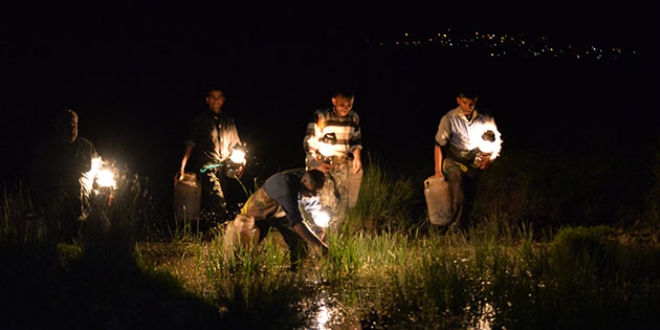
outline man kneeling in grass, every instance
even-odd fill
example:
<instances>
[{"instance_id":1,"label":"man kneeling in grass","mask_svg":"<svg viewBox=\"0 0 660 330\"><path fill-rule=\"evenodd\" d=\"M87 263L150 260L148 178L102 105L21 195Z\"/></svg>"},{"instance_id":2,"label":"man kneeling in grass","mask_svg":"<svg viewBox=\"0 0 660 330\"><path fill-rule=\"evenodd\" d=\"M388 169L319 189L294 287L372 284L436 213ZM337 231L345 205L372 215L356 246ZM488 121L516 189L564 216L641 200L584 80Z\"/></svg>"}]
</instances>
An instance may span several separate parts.
<instances>
[{"instance_id":1,"label":"man kneeling in grass","mask_svg":"<svg viewBox=\"0 0 660 330\"><path fill-rule=\"evenodd\" d=\"M225 239L228 244L236 244L240 241L247 246L259 244L266 236L273 226L280 232L290 251L291 270L296 271L307 251L307 243L320 248L323 256L328 254L328 246L305 224L300 208L300 201L302 197L314 197L324 184L326 176L323 172L316 170L293 169L277 173L268 178L262 186L248 199L235 220L228 224Z\"/></svg>"}]
</instances>

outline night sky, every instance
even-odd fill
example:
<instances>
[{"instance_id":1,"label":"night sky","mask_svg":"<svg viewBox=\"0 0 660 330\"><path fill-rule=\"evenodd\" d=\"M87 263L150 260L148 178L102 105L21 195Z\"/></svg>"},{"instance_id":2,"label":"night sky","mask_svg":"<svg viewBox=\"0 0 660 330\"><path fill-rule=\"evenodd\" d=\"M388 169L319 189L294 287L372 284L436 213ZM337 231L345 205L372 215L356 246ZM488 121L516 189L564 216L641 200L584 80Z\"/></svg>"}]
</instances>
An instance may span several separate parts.
<instances>
[{"instance_id":1,"label":"night sky","mask_svg":"<svg viewBox=\"0 0 660 330\"><path fill-rule=\"evenodd\" d=\"M619 130L608 126L621 121L606 120L595 123L590 118L624 112L647 118L637 130L653 130L658 120L658 4L651 1L601 2L590 1L576 5L560 1L511 5L491 1L486 5L469 2L433 5L408 1L392 4L374 1L358 4L335 2L299 2L289 5L243 2L239 5L219 1L195 6L188 2L141 4L102 2L79 4L24 2L3 10L1 17L2 54L0 68L3 98L0 136L3 156L3 180L24 175L33 147L51 130L50 112L69 107L80 113L80 134L92 140L100 151L111 158L121 159L141 173L170 178L178 168L187 121L202 107L205 90L211 83L225 87L227 98L226 110L234 115L253 158L252 175L261 178L279 170L302 165L305 122L316 108L328 102L331 89L342 82L357 87L355 109L362 117L366 151L397 157L418 155L421 169L432 169L432 136L442 113L454 106L452 90L465 76L477 81L484 87L480 104L493 110L503 133L504 147L529 147L539 129L529 128L529 119L542 126L558 117L576 124L569 131L589 121L598 132ZM538 34L576 42L608 43L638 51L644 56L630 68L617 64L615 69L593 65L573 77L571 64L543 64L532 72L513 68L511 63L434 62L423 55L378 55L362 48L365 41L416 31L446 30ZM613 83L596 86L585 77L612 79ZM613 100L598 102L600 96L620 94ZM557 140L571 140L571 136L557 135ZM592 132L582 132L580 140Z\"/></svg>"}]
</instances>

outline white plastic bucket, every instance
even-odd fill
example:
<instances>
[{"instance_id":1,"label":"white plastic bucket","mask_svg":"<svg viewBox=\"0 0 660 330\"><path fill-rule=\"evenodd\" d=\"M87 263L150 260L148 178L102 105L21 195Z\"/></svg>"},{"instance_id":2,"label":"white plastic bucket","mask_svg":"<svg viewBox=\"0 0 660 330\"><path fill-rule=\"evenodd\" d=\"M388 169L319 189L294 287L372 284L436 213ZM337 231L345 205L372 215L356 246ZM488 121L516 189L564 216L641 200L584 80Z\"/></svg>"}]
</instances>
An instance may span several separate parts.
<instances>
[{"instance_id":1,"label":"white plastic bucket","mask_svg":"<svg viewBox=\"0 0 660 330\"><path fill-rule=\"evenodd\" d=\"M428 213L430 222L434 225L442 226L446 226L452 223L455 210L455 206L451 199L449 183L442 178L430 177L424 181L424 190Z\"/></svg>"}]
</instances>

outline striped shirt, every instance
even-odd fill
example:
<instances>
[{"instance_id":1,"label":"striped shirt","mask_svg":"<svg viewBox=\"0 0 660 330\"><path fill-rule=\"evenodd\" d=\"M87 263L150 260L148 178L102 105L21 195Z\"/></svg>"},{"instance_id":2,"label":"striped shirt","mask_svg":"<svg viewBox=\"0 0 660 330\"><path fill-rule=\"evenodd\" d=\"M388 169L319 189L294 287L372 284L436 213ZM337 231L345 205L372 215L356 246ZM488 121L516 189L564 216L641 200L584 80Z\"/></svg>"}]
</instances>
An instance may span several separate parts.
<instances>
[{"instance_id":1,"label":"striped shirt","mask_svg":"<svg viewBox=\"0 0 660 330\"><path fill-rule=\"evenodd\" d=\"M332 107L319 109L314 112L312 119L308 122L304 144L307 154L311 154L314 150L318 149L317 144L318 139L329 133L334 133L336 137L336 143L331 147L334 151L335 155L341 155L346 156L355 150L362 148L362 141L360 123L360 119L357 113L352 110L345 116L340 116Z\"/></svg>"}]
</instances>

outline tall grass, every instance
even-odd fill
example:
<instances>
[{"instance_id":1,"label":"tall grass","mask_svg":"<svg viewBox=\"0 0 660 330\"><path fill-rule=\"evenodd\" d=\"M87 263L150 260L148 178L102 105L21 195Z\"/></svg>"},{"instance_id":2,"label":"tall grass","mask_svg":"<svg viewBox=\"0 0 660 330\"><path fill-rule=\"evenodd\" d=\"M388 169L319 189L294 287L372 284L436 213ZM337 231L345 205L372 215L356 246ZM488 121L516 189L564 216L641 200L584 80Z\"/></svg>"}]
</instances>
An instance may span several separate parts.
<instances>
[{"instance_id":1,"label":"tall grass","mask_svg":"<svg viewBox=\"0 0 660 330\"><path fill-rule=\"evenodd\" d=\"M348 211L346 225L348 232L362 231L373 232L379 232L385 230L406 230L424 221L419 212L420 200L414 198L419 195L421 185L412 177L407 177L390 169L380 166L380 161L377 155L368 154L367 160L364 164L364 173L356 206Z\"/></svg>"},{"instance_id":2,"label":"tall grass","mask_svg":"<svg viewBox=\"0 0 660 330\"><path fill-rule=\"evenodd\" d=\"M191 227L195 223L175 222L175 228L162 228L171 222L148 196L146 186L127 188L108 212L114 229L89 241L68 245L26 229L26 214L31 208L27 190L5 188L2 198L2 228L0 239L0 289L3 293L4 312L14 317L4 319L2 329L70 327L77 328L124 329L151 328L239 329L252 328L281 329L331 328L354 329L651 329L660 325L660 249L655 231L636 232L639 236L631 237L622 223L596 224L604 213L598 209L605 201L620 200L619 204L605 207L610 211L627 207L623 201L631 201L630 207L639 207L637 201L602 194L613 189L603 182L580 187L572 194L557 195L565 190L550 178L550 170L561 168L566 157L530 159L530 155L509 154L485 176L469 232L440 234L430 230L420 198L421 180L391 174L372 159L366 166L358 205L348 213L349 231L329 237L330 253L323 259L312 249L299 272L288 271L288 248L275 230L255 249L226 250L222 231L211 241L201 240ZM612 215L637 218L637 223L653 225L656 218L639 218L649 211L638 209ZM649 206L656 193L657 180L639 193ZM562 205L583 198L598 205ZM595 217L587 220L559 218L567 214ZM607 164L595 172L610 176L604 168L618 168ZM511 167L507 165L532 163L537 166ZM601 195L590 196L597 189Z\"/></svg>"}]
</instances>

